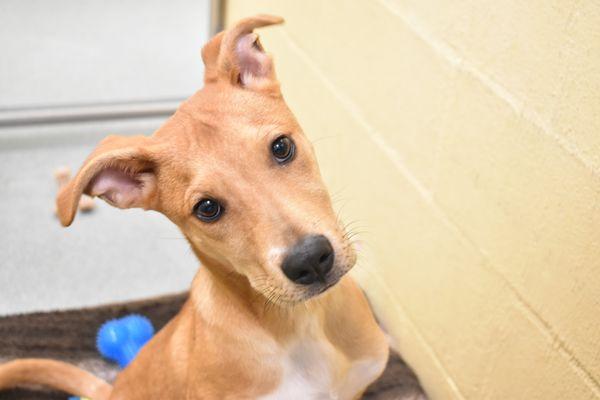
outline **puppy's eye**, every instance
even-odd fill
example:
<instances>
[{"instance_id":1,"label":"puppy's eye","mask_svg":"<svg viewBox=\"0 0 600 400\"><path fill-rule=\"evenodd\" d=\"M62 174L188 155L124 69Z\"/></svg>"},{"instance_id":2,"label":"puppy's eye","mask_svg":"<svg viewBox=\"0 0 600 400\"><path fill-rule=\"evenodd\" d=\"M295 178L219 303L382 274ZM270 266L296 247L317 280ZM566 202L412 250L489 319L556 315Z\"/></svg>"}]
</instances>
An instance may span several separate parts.
<instances>
[{"instance_id":1,"label":"puppy's eye","mask_svg":"<svg viewBox=\"0 0 600 400\"><path fill-rule=\"evenodd\" d=\"M289 137L285 136L280 136L272 143L271 147L271 151L273 155L277 162L281 163L285 163L289 161L293 158L295 151L295 145L293 141Z\"/></svg>"},{"instance_id":2,"label":"puppy's eye","mask_svg":"<svg viewBox=\"0 0 600 400\"><path fill-rule=\"evenodd\" d=\"M193 211L196 217L203 221L208 222L212 222L216 220L221 216L223 208L216 200L208 198L199 201L194 207Z\"/></svg>"}]
</instances>

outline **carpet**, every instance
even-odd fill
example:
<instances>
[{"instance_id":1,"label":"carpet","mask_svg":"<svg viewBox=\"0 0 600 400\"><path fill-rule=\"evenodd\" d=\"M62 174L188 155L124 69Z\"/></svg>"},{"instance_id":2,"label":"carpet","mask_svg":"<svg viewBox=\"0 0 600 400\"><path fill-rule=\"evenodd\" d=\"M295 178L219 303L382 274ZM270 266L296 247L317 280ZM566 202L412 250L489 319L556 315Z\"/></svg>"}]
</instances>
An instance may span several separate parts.
<instances>
[{"instance_id":1,"label":"carpet","mask_svg":"<svg viewBox=\"0 0 600 400\"><path fill-rule=\"evenodd\" d=\"M0 363L14 358L31 357L53 358L73 363L108 381L113 381L118 371L116 365L104 361L98 354L95 347L95 338L99 326L107 320L121 317L127 314L136 313L146 316L151 320L157 330L166 324L179 310L187 297L187 293L173 295L138 301L74 310L13 315L0 318ZM426 398L416 376L396 352L392 352L384 374L366 391L363 400L420 400ZM51 391L45 389L19 388L0 393L0 400L67 400L67 394Z\"/></svg>"}]
</instances>

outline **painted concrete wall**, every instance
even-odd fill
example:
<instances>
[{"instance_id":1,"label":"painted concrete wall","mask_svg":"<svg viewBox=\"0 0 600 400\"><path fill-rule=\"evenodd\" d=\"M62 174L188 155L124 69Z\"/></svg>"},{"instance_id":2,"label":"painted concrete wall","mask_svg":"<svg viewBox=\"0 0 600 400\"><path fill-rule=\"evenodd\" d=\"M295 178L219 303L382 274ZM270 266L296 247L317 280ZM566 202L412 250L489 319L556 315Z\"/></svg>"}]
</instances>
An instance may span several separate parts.
<instances>
[{"instance_id":1,"label":"painted concrete wall","mask_svg":"<svg viewBox=\"0 0 600 400\"><path fill-rule=\"evenodd\" d=\"M285 95L317 149L323 172L345 219L354 220L364 242L361 261L354 271L368 292L377 311L395 337L399 349L418 374L433 399L600 399L600 112L600 3L596 1L384 0L360 1L229 0L226 4L226 23L261 11L285 16L286 26L262 30L263 45L273 54Z\"/></svg>"}]
</instances>

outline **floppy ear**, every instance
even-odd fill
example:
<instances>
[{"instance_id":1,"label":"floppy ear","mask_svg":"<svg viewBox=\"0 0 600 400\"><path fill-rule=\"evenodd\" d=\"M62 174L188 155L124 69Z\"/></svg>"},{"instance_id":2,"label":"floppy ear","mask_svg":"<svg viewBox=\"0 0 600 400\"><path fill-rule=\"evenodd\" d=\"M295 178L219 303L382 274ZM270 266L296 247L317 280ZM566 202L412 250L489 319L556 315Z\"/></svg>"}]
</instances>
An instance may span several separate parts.
<instances>
[{"instance_id":1,"label":"floppy ear","mask_svg":"<svg viewBox=\"0 0 600 400\"><path fill-rule=\"evenodd\" d=\"M258 35L252 32L256 28L283 23L283 18L267 15L259 15L241 20L232 28L220 33L207 43L202 50L202 56L205 66L205 82L211 82L222 79L236 85L251 89L267 89L279 86L278 85L271 57L263 49L259 41Z\"/></svg>"},{"instance_id":2,"label":"floppy ear","mask_svg":"<svg viewBox=\"0 0 600 400\"><path fill-rule=\"evenodd\" d=\"M80 197L85 193L91 196L98 196L117 208L125 208L140 207L146 209L154 207L156 190L155 161L152 156L151 148L153 139L143 136L126 137L110 136L103 140L87 159L75 177L61 189L56 199L58 216L62 225L67 226L71 224L76 213Z\"/></svg>"}]
</instances>

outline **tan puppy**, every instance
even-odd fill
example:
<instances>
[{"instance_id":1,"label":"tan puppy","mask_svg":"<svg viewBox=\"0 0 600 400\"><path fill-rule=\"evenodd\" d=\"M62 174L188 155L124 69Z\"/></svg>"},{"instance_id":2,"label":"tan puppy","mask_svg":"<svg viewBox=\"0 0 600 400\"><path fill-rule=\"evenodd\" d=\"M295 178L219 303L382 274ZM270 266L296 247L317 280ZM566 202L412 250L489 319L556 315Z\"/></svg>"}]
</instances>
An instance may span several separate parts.
<instances>
[{"instance_id":1,"label":"tan puppy","mask_svg":"<svg viewBox=\"0 0 600 400\"><path fill-rule=\"evenodd\" d=\"M48 360L17 360L0 367L0 389L27 382L44 384L96 400L210 399L357 399L382 372L388 358L388 346L359 287L346 274L356 262L353 248L334 213L311 146L282 97L270 57L263 50L253 29L283 22L279 17L261 15L242 20L230 30L218 34L203 48L202 55L206 68L205 87L181 105L177 112L151 137L107 137L92 153L74 179L63 188L57 199L60 221L66 226L72 223L82 193L97 196L120 208L139 207L161 212L181 229L202 264L193 282L189 299L177 316L144 347L133 362L117 378L114 387L70 365Z\"/></svg>"}]
</instances>

